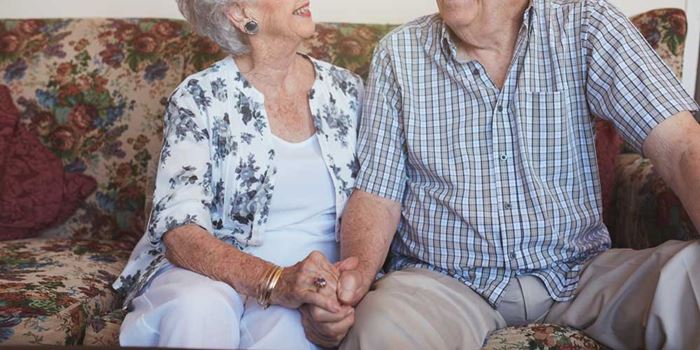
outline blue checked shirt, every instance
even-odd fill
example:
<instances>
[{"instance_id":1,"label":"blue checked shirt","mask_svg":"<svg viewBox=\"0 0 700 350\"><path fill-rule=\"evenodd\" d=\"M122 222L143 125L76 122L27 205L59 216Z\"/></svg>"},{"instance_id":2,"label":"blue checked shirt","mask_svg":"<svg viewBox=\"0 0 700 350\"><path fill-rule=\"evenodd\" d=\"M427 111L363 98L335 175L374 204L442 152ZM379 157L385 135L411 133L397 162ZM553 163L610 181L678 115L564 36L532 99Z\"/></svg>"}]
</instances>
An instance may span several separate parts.
<instances>
[{"instance_id":1,"label":"blue checked shirt","mask_svg":"<svg viewBox=\"0 0 700 350\"><path fill-rule=\"evenodd\" d=\"M682 111L696 111L698 107L672 73L623 14L604 0L534 0L525 14L508 76L502 89L494 85L478 60L458 58L452 35L438 15L424 17L396 29L380 42L373 59L358 143L361 168L356 185L358 189L402 203L402 218L390 251L389 270L411 267L427 268L457 278L495 305L512 277L532 274L543 280L554 300L571 300L585 262L610 247L610 238L602 220L600 187L594 142L593 115L610 120L633 147L640 151L647 136L657 124Z\"/></svg>"}]
</instances>

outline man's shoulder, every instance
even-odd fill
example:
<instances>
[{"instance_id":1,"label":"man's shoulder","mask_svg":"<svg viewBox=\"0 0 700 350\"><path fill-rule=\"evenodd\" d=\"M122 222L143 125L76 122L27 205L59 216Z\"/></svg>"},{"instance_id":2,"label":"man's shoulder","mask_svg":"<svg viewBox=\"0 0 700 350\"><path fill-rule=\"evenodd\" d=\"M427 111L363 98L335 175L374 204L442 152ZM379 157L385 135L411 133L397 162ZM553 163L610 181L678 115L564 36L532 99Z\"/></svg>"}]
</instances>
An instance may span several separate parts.
<instances>
[{"instance_id":1,"label":"man's shoulder","mask_svg":"<svg viewBox=\"0 0 700 350\"><path fill-rule=\"evenodd\" d=\"M443 23L442 20L438 14L432 14L417 18L411 21L401 25L395 28L379 41L379 48L385 48L400 47L407 48L414 44L423 43L427 36L439 34L443 27Z\"/></svg>"},{"instance_id":2,"label":"man's shoulder","mask_svg":"<svg viewBox=\"0 0 700 350\"><path fill-rule=\"evenodd\" d=\"M546 7L555 10L562 10L562 9L574 11L581 11L585 13L588 13L592 11L604 11L612 7L614 7L609 0L536 0L537 7Z\"/></svg>"}]
</instances>

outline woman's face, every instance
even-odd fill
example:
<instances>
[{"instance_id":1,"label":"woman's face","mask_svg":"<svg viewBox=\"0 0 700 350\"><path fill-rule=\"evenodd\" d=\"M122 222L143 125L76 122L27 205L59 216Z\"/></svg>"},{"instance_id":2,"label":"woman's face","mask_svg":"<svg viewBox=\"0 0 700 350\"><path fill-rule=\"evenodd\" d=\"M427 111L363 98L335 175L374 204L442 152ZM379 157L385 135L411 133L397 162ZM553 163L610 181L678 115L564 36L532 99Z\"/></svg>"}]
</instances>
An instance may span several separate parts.
<instances>
[{"instance_id":1,"label":"woman's face","mask_svg":"<svg viewBox=\"0 0 700 350\"><path fill-rule=\"evenodd\" d=\"M250 2L246 10L247 14L258 22L260 26L260 34L277 37L285 37L307 39L313 36L315 29L315 25L312 19L312 15L309 0L256 0Z\"/></svg>"},{"instance_id":2,"label":"woman's face","mask_svg":"<svg viewBox=\"0 0 700 350\"><path fill-rule=\"evenodd\" d=\"M481 0L437 0L438 9L441 16L445 23L452 29L466 26L474 22L475 18L478 16L481 9Z\"/></svg>"}]
</instances>

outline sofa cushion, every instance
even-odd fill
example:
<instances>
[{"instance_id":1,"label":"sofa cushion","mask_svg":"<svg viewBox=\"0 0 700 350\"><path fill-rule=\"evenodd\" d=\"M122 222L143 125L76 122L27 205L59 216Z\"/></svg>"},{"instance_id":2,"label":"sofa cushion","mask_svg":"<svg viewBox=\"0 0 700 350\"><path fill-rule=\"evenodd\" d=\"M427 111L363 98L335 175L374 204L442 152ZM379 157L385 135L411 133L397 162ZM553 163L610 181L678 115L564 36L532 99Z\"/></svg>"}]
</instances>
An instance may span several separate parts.
<instances>
[{"instance_id":1,"label":"sofa cushion","mask_svg":"<svg viewBox=\"0 0 700 350\"><path fill-rule=\"evenodd\" d=\"M17 110L11 101L7 87L0 84L0 148L2 152L0 159L0 240L29 238L37 234L41 230L61 223L71 216L78 206L96 187L96 180L81 174L65 173L61 160L39 142L38 138L20 124Z\"/></svg>"},{"instance_id":2,"label":"sofa cushion","mask_svg":"<svg viewBox=\"0 0 700 350\"><path fill-rule=\"evenodd\" d=\"M43 237L109 239L128 239L133 242L142 235L145 221L143 212L148 164L158 157L161 145L160 138L164 101L183 78L186 57L198 39L191 34L185 22L169 20L50 19L46 20L0 20L0 80L9 87L20 110L20 121L60 158L67 171L89 175L97 180L98 188L64 225L43 233Z\"/></svg>"},{"instance_id":3,"label":"sofa cushion","mask_svg":"<svg viewBox=\"0 0 700 350\"><path fill-rule=\"evenodd\" d=\"M0 242L0 345L39 344L80 344L88 321L99 315L104 315L118 308L120 302L110 286L122 269L130 253L129 243L112 241L45 239L31 239L15 241Z\"/></svg>"},{"instance_id":4,"label":"sofa cushion","mask_svg":"<svg viewBox=\"0 0 700 350\"><path fill-rule=\"evenodd\" d=\"M85 335L82 345L89 346L113 346L119 344L119 338L120 328L126 314L126 311L119 309L103 315L95 315L88 319Z\"/></svg>"},{"instance_id":5,"label":"sofa cushion","mask_svg":"<svg viewBox=\"0 0 700 350\"><path fill-rule=\"evenodd\" d=\"M596 119L595 124L595 143L597 160L601 187L603 210L603 218L605 223L610 227L613 199L613 192L615 184L615 165L617 157L621 154L622 146L624 142L622 138L615 129L612 123L601 119Z\"/></svg>"},{"instance_id":6,"label":"sofa cushion","mask_svg":"<svg viewBox=\"0 0 700 350\"><path fill-rule=\"evenodd\" d=\"M561 326L546 324L532 324L532 325L504 328L491 333L487 338L483 348L485 350L516 350L527 349L550 350L589 350L606 349L580 331L570 328Z\"/></svg>"},{"instance_id":7,"label":"sofa cushion","mask_svg":"<svg viewBox=\"0 0 700 350\"><path fill-rule=\"evenodd\" d=\"M637 249L644 249L657 246L668 240L688 240L700 237L687 212L678 198L658 174L649 160L637 154L622 154L617 160L615 168L617 181L613 192L614 204L608 225L611 229L613 246Z\"/></svg>"}]
</instances>

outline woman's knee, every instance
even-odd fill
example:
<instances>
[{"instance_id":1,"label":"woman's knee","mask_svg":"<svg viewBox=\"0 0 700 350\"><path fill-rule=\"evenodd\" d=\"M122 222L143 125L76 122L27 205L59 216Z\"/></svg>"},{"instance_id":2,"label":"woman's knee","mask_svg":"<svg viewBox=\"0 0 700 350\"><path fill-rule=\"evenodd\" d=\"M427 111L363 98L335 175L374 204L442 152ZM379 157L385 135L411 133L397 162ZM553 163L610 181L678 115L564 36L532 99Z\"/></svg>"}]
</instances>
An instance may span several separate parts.
<instances>
[{"instance_id":1,"label":"woman's knee","mask_svg":"<svg viewBox=\"0 0 700 350\"><path fill-rule=\"evenodd\" d=\"M220 319L227 323L235 322L237 325L243 310L243 306L241 298L233 288L222 282L216 281L187 270L176 268L156 278L140 298L145 299L139 302L139 310L145 317L149 324L159 325L167 321L173 323L195 323L213 319Z\"/></svg>"},{"instance_id":2,"label":"woman's knee","mask_svg":"<svg viewBox=\"0 0 700 350\"><path fill-rule=\"evenodd\" d=\"M240 320L242 312L242 306L237 305L237 293L228 291L211 284L198 284L182 287L171 300L164 304L157 325L160 336L158 346L222 348L237 348L240 343Z\"/></svg>"},{"instance_id":3,"label":"woman's knee","mask_svg":"<svg viewBox=\"0 0 700 350\"><path fill-rule=\"evenodd\" d=\"M278 306L273 306L268 309L264 310L258 305L253 305L254 301L250 301L246 307L246 312L241 321L241 348L270 349L310 349L315 348L306 337L302 324L299 311Z\"/></svg>"},{"instance_id":4,"label":"woman's knee","mask_svg":"<svg viewBox=\"0 0 700 350\"><path fill-rule=\"evenodd\" d=\"M181 290L176 291L174 297L169 302L167 308L172 310L173 313L183 316L188 315L192 317L211 317L215 316L228 317L234 317L242 311L242 305L236 292L232 289L223 288L212 283L213 284L198 284L187 286L183 285Z\"/></svg>"}]
</instances>

